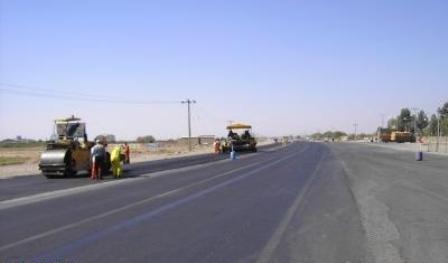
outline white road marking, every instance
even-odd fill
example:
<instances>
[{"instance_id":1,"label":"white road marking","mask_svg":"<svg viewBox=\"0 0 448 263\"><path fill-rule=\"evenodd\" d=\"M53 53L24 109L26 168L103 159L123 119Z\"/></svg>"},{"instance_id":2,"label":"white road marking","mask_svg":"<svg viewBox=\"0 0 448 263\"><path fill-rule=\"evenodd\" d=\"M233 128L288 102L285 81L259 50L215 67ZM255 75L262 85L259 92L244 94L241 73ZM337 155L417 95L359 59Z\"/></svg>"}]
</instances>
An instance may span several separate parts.
<instances>
[{"instance_id":1,"label":"white road marking","mask_svg":"<svg viewBox=\"0 0 448 263\"><path fill-rule=\"evenodd\" d=\"M66 225L35 235L26 238L0 247L0 251L2 251L47 237L69 229L75 228L81 225L130 209L146 203L172 195L189 189L196 186L233 173L259 165L262 161L258 161L249 165L243 166L215 176L196 182L192 184L168 191L164 193L141 200L137 202L120 207L101 214L84 219L71 224ZM58 197L105 187L125 182L133 182L137 179L132 180L123 180L93 185L78 187L66 190L60 190L11 200L0 202L0 210L8 208L42 201ZM174 170L164 171L152 174L150 177L154 177L181 171L192 170L196 168L201 168L215 164L218 162L214 162L209 164L204 164L187 167ZM270 167L280 162L291 158L305 151L307 146L300 151L287 156L259 168L251 172L255 172ZM40 200L32 200L37 197ZM220 162L229 160L221 160ZM141 180L142 178L137 178Z\"/></svg>"},{"instance_id":2,"label":"white road marking","mask_svg":"<svg viewBox=\"0 0 448 263\"><path fill-rule=\"evenodd\" d=\"M320 168L324 157L324 154L322 156L313 172L302 189L300 190L301 192L296 198L293 203L290 207L274 233L259 255L256 263L266 263L271 262L272 257L282 238L287 228L290 224L293 217L296 213L302 201L308 192L311 185L314 180L315 176Z\"/></svg>"},{"instance_id":3,"label":"white road marking","mask_svg":"<svg viewBox=\"0 0 448 263\"><path fill-rule=\"evenodd\" d=\"M215 161L207 163L194 165L180 168L161 171L153 173L143 174L136 178L123 180L110 181L106 182L80 186L71 188L52 191L32 195L8 200L0 201L0 210L21 206L48 200L85 192L95 190L101 189L113 186L120 184L132 183L137 180L141 180L147 178L154 178L165 175L193 170L212 166L221 163L226 162L230 162L230 159L222 159L224 160ZM238 158L243 159L256 156L260 154L260 152L253 154L245 155Z\"/></svg>"},{"instance_id":4,"label":"white road marking","mask_svg":"<svg viewBox=\"0 0 448 263\"><path fill-rule=\"evenodd\" d=\"M4 246L0 247L0 251L4 251L13 247L34 241L69 229L74 228L89 222L96 220L118 213L158 199L164 198L177 193L187 190L196 186L233 173L259 165L262 162L257 162L252 164L248 165L235 169L229 171L182 187L177 188L161 194L143 199L137 202L120 207L98 215L83 219L74 223L70 224L41 233L21 240Z\"/></svg>"},{"instance_id":5,"label":"white road marking","mask_svg":"<svg viewBox=\"0 0 448 263\"><path fill-rule=\"evenodd\" d=\"M2 201L0 203L0 210L6 209L19 206L26 205L43 201L85 192L95 190L101 189L121 184L132 183L139 180L150 178L155 178L161 176L182 172L188 171L211 166L220 163L230 161L226 159L209 163L201 164L175 169L166 170L153 173L143 174L138 177L130 179L110 181L81 186L65 189L58 190L42 193L32 195L8 200Z\"/></svg>"}]
</instances>

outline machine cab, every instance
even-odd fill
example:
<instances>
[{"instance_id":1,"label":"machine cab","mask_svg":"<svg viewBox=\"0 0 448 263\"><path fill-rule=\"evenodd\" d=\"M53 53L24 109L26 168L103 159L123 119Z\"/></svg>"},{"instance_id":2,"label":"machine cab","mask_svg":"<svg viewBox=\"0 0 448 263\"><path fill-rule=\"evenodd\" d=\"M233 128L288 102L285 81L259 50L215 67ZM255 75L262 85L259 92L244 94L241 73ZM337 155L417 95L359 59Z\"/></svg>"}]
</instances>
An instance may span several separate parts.
<instances>
[{"instance_id":1,"label":"machine cab","mask_svg":"<svg viewBox=\"0 0 448 263\"><path fill-rule=\"evenodd\" d=\"M60 141L73 140L81 142L87 142L86 126L84 122L80 122L81 119L73 117L68 118L55 120L54 134L56 135L56 140Z\"/></svg>"}]
</instances>

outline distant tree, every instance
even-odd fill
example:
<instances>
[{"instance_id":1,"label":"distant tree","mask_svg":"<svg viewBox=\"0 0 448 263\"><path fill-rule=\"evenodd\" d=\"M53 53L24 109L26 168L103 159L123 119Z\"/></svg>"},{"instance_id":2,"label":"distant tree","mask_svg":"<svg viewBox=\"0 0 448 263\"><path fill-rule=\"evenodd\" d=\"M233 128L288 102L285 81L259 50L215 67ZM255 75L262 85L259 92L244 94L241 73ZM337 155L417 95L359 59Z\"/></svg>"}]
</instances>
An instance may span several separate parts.
<instances>
[{"instance_id":1,"label":"distant tree","mask_svg":"<svg viewBox=\"0 0 448 263\"><path fill-rule=\"evenodd\" d=\"M115 135L109 134L100 134L102 135L97 135L94 139L94 141L98 140L103 141L108 143L112 143L116 142Z\"/></svg>"},{"instance_id":2,"label":"distant tree","mask_svg":"<svg viewBox=\"0 0 448 263\"><path fill-rule=\"evenodd\" d=\"M106 139L108 143L112 143L116 142L116 138L115 135L111 134L105 134L104 136Z\"/></svg>"},{"instance_id":3,"label":"distant tree","mask_svg":"<svg viewBox=\"0 0 448 263\"><path fill-rule=\"evenodd\" d=\"M315 133L310 136L310 137L315 140L321 140L323 137L322 133Z\"/></svg>"},{"instance_id":4,"label":"distant tree","mask_svg":"<svg viewBox=\"0 0 448 263\"><path fill-rule=\"evenodd\" d=\"M136 141L139 143L154 143L156 141L154 137L151 135L148 135L144 136L138 137Z\"/></svg>"},{"instance_id":5,"label":"distant tree","mask_svg":"<svg viewBox=\"0 0 448 263\"><path fill-rule=\"evenodd\" d=\"M331 139L334 138L333 133L330 131L326 131L322 136L327 139Z\"/></svg>"},{"instance_id":6,"label":"distant tree","mask_svg":"<svg viewBox=\"0 0 448 263\"><path fill-rule=\"evenodd\" d=\"M331 139L340 140L343 136L347 136L348 135L344 132L340 131L326 131L325 133L321 134L321 138Z\"/></svg>"},{"instance_id":7,"label":"distant tree","mask_svg":"<svg viewBox=\"0 0 448 263\"><path fill-rule=\"evenodd\" d=\"M448 117L448 102L446 102L442 107L438 109L438 113L441 115L446 115L444 116Z\"/></svg>"},{"instance_id":8,"label":"distant tree","mask_svg":"<svg viewBox=\"0 0 448 263\"><path fill-rule=\"evenodd\" d=\"M397 118L391 118L390 120L389 118L387 125L388 129L397 129L398 127L398 122Z\"/></svg>"},{"instance_id":9,"label":"distant tree","mask_svg":"<svg viewBox=\"0 0 448 263\"><path fill-rule=\"evenodd\" d=\"M441 117L440 120L440 130L441 136L448 136L448 117Z\"/></svg>"},{"instance_id":10,"label":"distant tree","mask_svg":"<svg viewBox=\"0 0 448 263\"><path fill-rule=\"evenodd\" d=\"M105 136L103 135L97 135L94 139L94 141L103 141L101 142L107 141Z\"/></svg>"},{"instance_id":11,"label":"distant tree","mask_svg":"<svg viewBox=\"0 0 448 263\"><path fill-rule=\"evenodd\" d=\"M416 125L419 131L421 132L427 127L429 123L428 118L426 114L422 109L417 115L416 120Z\"/></svg>"},{"instance_id":12,"label":"distant tree","mask_svg":"<svg viewBox=\"0 0 448 263\"><path fill-rule=\"evenodd\" d=\"M427 134L432 136L436 136L438 131L438 120L436 115L434 114L432 114L430 119L429 124L427 127L426 132Z\"/></svg>"},{"instance_id":13,"label":"distant tree","mask_svg":"<svg viewBox=\"0 0 448 263\"><path fill-rule=\"evenodd\" d=\"M340 139L345 136L346 136L348 135L344 132L340 131L337 131L333 132L333 135L335 139Z\"/></svg>"},{"instance_id":14,"label":"distant tree","mask_svg":"<svg viewBox=\"0 0 448 263\"><path fill-rule=\"evenodd\" d=\"M447 136L448 134L448 102L446 102L442 107L438 109L439 116L440 120L440 128L442 136Z\"/></svg>"},{"instance_id":15,"label":"distant tree","mask_svg":"<svg viewBox=\"0 0 448 263\"><path fill-rule=\"evenodd\" d=\"M361 133L357 135L357 138L360 139L364 139L365 137L369 137L369 135L364 133Z\"/></svg>"},{"instance_id":16,"label":"distant tree","mask_svg":"<svg viewBox=\"0 0 448 263\"><path fill-rule=\"evenodd\" d=\"M397 118L397 129L400 131L413 131L412 122L413 124L413 117L411 114L410 110L407 108L402 108L400 114Z\"/></svg>"}]
</instances>

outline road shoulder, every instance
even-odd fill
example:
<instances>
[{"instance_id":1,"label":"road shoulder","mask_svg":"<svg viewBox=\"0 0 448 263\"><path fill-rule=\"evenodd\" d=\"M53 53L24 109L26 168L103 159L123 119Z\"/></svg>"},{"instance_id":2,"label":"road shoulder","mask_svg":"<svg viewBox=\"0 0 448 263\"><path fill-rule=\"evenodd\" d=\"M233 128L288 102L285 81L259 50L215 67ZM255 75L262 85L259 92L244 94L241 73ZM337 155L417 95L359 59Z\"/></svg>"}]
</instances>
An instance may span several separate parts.
<instances>
[{"instance_id":1,"label":"road shoulder","mask_svg":"<svg viewBox=\"0 0 448 263\"><path fill-rule=\"evenodd\" d=\"M343 165L362 216L363 226L367 236L369 247L375 262L448 262L448 237L446 215L448 211L446 205L448 198L446 191L448 187L448 177L446 172L448 168L447 158L443 156L432 156L423 162L416 162L411 152L401 152L381 147L369 147L353 144L335 144L330 147Z\"/></svg>"}]
</instances>

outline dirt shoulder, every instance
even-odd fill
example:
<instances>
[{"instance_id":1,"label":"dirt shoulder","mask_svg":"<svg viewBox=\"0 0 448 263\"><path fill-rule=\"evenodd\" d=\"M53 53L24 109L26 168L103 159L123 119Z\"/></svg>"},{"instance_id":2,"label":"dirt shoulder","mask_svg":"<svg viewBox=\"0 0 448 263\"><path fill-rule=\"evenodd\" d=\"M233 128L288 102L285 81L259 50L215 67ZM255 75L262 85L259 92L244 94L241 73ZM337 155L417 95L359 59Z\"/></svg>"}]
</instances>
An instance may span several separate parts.
<instances>
[{"instance_id":1,"label":"dirt shoulder","mask_svg":"<svg viewBox=\"0 0 448 263\"><path fill-rule=\"evenodd\" d=\"M366 233L368 249L372 254L373 258L372 262L406 262L410 263L429 262L448 262L448 237L446 233L446 217L448 210L446 203L448 199L447 189L448 185L448 179L446 172L448 168L447 155L432 155L421 162L415 161L412 151L404 151L400 152L387 147L375 147L354 143L342 143L329 145L344 169L360 211L362 223Z\"/></svg>"},{"instance_id":2,"label":"dirt shoulder","mask_svg":"<svg viewBox=\"0 0 448 263\"><path fill-rule=\"evenodd\" d=\"M344 142L346 143L350 143L369 146L374 146L379 147L396 150L398 151L415 152L420 151L420 150L426 154L443 155L448 157L448 153L429 151L428 150L428 145L423 143L420 147L420 144L416 143L381 143L359 142Z\"/></svg>"}]
</instances>

